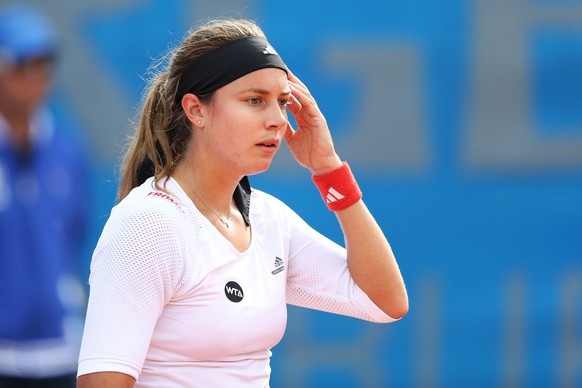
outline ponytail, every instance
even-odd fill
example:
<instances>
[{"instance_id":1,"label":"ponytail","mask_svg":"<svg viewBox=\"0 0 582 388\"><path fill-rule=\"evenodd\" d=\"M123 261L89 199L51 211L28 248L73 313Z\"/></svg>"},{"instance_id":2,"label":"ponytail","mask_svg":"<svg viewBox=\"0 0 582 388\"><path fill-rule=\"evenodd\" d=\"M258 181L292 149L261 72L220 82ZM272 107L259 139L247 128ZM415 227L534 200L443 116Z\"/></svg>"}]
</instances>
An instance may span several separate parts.
<instances>
[{"instance_id":1,"label":"ponytail","mask_svg":"<svg viewBox=\"0 0 582 388\"><path fill-rule=\"evenodd\" d=\"M174 126L171 124L177 110L173 98L168 96L167 87L168 73L164 72L157 75L150 83L149 90L145 97L139 121L134 136L132 136L123 160L118 199L120 201L127 196L132 189L138 186L151 176L155 176L155 183L158 188L159 179L171 173L179 156L174 153L171 146L170 136Z\"/></svg>"}]
</instances>

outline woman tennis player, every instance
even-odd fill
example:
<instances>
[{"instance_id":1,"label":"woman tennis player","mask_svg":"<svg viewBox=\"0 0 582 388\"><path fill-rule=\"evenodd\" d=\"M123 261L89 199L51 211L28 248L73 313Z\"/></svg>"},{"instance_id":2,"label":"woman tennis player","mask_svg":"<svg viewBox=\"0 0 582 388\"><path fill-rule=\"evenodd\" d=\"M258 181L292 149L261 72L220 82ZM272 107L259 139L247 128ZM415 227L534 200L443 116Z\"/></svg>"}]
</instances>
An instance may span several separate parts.
<instances>
[{"instance_id":1,"label":"woman tennis player","mask_svg":"<svg viewBox=\"0 0 582 388\"><path fill-rule=\"evenodd\" d=\"M78 387L269 387L271 348L281 340L286 326L286 303L381 323L393 322L408 313L407 295L399 268L385 236L361 199L362 195L348 165L336 154L326 121L308 89L288 68L256 24L245 20L215 20L188 34L150 84L139 122L124 159L118 203L112 210L92 257L90 281L90 295L78 372ZM247 176L266 171L284 140L298 163L309 170L324 202L336 214L344 235L346 249L321 235L278 199L250 186ZM295 118L296 129L288 122L288 112Z\"/></svg>"}]
</instances>

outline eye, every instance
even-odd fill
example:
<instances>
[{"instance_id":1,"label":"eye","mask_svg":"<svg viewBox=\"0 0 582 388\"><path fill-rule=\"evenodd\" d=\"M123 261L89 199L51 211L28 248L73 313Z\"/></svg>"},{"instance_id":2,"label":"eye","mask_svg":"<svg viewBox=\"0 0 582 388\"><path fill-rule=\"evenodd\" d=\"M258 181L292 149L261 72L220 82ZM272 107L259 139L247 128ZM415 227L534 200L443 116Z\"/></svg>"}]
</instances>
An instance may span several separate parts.
<instances>
[{"instance_id":1,"label":"eye","mask_svg":"<svg viewBox=\"0 0 582 388\"><path fill-rule=\"evenodd\" d=\"M279 104L281 107L285 107L291 104L291 100L289 99L281 99L279 100Z\"/></svg>"},{"instance_id":2,"label":"eye","mask_svg":"<svg viewBox=\"0 0 582 388\"><path fill-rule=\"evenodd\" d=\"M257 105L261 103L261 98L257 97L253 97L248 99L247 98L247 103L248 102L252 105Z\"/></svg>"}]
</instances>

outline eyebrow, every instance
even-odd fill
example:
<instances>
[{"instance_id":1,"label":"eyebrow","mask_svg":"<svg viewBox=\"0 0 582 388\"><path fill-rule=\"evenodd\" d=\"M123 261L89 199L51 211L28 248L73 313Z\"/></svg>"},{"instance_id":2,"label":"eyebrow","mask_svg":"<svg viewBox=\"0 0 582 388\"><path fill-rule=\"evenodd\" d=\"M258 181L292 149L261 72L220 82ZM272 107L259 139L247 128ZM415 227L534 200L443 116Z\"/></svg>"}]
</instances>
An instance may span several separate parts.
<instances>
[{"instance_id":1,"label":"eyebrow","mask_svg":"<svg viewBox=\"0 0 582 388\"><path fill-rule=\"evenodd\" d=\"M271 93L269 90L258 88L248 88L250 89L246 89L240 92L240 94L251 92L263 95L267 95ZM289 88L281 93L281 95L289 95L291 94L291 90Z\"/></svg>"}]
</instances>

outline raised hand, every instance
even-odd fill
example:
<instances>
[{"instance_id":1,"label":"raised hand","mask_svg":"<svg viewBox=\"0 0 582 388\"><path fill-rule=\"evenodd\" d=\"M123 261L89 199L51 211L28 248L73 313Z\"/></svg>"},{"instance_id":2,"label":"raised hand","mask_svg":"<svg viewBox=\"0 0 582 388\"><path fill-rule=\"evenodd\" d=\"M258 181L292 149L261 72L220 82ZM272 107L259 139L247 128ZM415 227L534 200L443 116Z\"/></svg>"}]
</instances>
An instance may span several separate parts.
<instances>
[{"instance_id":1,"label":"raised hand","mask_svg":"<svg viewBox=\"0 0 582 388\"><path fill-rule=\"evenodd\" d=\"M289 70L289 85L292 91L291 102L288 106L289 112L294 116L297 128L293 129L289 122L284 137L292 154L299 164L309 169L313 175L321 175L341 167L341 160L335 151L331 135L324 116L319 109L315 100L307 87Z\"/></svg>"}]
</instances>

